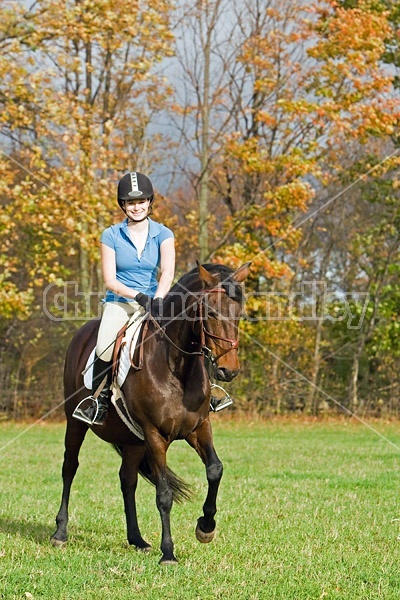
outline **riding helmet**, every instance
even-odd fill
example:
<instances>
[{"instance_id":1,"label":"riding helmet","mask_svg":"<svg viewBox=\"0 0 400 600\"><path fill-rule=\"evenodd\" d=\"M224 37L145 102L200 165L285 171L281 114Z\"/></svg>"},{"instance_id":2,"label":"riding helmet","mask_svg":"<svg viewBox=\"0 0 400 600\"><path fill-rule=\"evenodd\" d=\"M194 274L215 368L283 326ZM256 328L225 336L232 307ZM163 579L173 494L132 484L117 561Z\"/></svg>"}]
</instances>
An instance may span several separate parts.
<instances>
[{"instance_id":1,"label":"riding helmet","mask_svg":"<svg viewBox=\"0 0 400 600\"><path fill-rule=\"evenodd\" d=\"M117 197L119 206L123 209L123 201L135 199L149 199L151 204L154 198L154 193L152 184L149 178L144 174L137 172L131 172L124 175L120 180L118 184L118 192Z\"/></svg>"}]
</instances>

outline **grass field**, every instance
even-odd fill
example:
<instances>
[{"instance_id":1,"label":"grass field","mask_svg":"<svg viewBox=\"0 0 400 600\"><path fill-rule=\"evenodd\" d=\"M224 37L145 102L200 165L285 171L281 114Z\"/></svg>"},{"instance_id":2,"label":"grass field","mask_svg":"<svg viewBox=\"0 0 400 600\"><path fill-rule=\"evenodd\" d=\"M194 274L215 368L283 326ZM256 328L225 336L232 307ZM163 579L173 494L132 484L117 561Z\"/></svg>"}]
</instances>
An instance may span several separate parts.
<instances>
[{"instance_id":1,"label":"grass field","mask_svg":"<svg viewBox=\"0 0 400 600\"><path fill-rule=\"evenodd\" d=\"M219 498L216 539L212 544L202 545L195 540L194 530L205 496L205 471L194 452L183 442L176 442L169 451L169 465L194 488L194 501L173 507L172 522L178 567L159 567L160 520L156 509L154 488L141 479L138 491L138 512L143 535L153 546L152 554L144 555L133 550L125 541L125 524L118 477L119 457L111 448L89 433L81 452L80 465L71 494L69 544L62 550L53 548L49 542L60 500L64 426L59 424L28 426L9 424L0 425L0 598L13 599L85 600L178 599L294 599L400 599L400 424L370 423L374 430L353 422L233 422L222 416L214 419L215 445L225 468Z\"/></svg>"}]
</instances>

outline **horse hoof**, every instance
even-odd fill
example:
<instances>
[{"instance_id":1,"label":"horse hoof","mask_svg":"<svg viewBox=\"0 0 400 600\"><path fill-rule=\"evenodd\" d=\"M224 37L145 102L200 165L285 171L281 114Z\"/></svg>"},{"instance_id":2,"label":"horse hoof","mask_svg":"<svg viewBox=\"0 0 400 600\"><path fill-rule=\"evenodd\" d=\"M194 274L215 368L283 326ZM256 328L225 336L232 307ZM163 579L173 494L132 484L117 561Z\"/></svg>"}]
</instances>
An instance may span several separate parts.
<instances>
[{"instance_id":1,"label":"horse hoof","mask_svg":"<svg viewBox=\"0 0 400 600\"><path fill-rule=\"evenodd\" d=\"M50 540L53 547L60 548L60 549L66 546L67 544L67 540L64 541L56 539L54 537Z\"/></svg>"},{"instance_id":2,"label":"horse hoof","mask_svg":"<svg viewBox=\"0 0 400 600\"><path fill-rule=\"evenodd\" d=\"M150 553L152 550L152 548L149 544L148 546L142 547L136 547L137 551L145 554Z\"/></svg>"},{"instance_id":3,"label":"horse hoof","mask_svg":"<svg viewBox=\"0 0 400 600\"><path fill-rule=\"evenodd\" d=\"M196 527L196 537L199 542L204 543L209 543L214 539L215 535L215 529L211 532L207 533L201 530L201 529L198 524Z\"/></svg>"},{"instance_id":4,"label":"horse hoof","mask_svg":"<svg viewBox=\"0 0 400 600\"><path fill-rule=\"evenodd\" d=\"M178 565L178 562L176 558L175 557L171 559L165 559L161 558L159 562L160 565L165 566L173 566Z\"/></svg>"}]
</instances>

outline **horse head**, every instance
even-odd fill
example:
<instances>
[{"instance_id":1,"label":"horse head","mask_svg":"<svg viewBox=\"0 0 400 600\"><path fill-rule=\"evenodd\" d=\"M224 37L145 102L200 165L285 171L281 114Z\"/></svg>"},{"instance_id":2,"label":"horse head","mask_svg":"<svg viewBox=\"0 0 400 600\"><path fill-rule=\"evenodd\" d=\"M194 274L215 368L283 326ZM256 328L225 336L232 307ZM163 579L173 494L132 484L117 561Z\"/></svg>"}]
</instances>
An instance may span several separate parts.
<instances>
[{"instance_id":1,"label":"horse head","mask_svg":"<svg viewBox=\"0 0 400 600\"><path fill-rule=\"evenodd\" d=\"M212 370L212 374L217 380L227 382L232 380L238 373L240 369L238 354L239 336L239 322L242 315L244 298L243 282L249 274L250 261L234 271L220 265L201 265L197 263L198 275L202 285L201 291L197 293L197 301L200 333L199 334L203 352Z\"/></svg>"}]
</instances>

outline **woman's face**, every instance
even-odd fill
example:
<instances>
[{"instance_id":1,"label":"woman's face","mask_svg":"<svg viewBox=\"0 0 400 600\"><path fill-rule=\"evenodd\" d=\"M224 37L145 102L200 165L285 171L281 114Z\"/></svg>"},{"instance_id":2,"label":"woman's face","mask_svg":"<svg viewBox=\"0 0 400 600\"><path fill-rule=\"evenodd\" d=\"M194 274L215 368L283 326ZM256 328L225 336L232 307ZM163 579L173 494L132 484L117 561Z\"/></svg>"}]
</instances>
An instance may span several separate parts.
<instances>
[{"instance_id":1,"label":"woman's face","mask_svg":"<svg viewBox=\"0 0 400 600\"><path fill-rule=\"evenodd\" d=\"M149 212L150 202L148 199L134 199L130 200L125 200L125 210L127 215L130 220L134 221L138 221L142 220L147 217Z\"/></svg>"}]
</instances>

